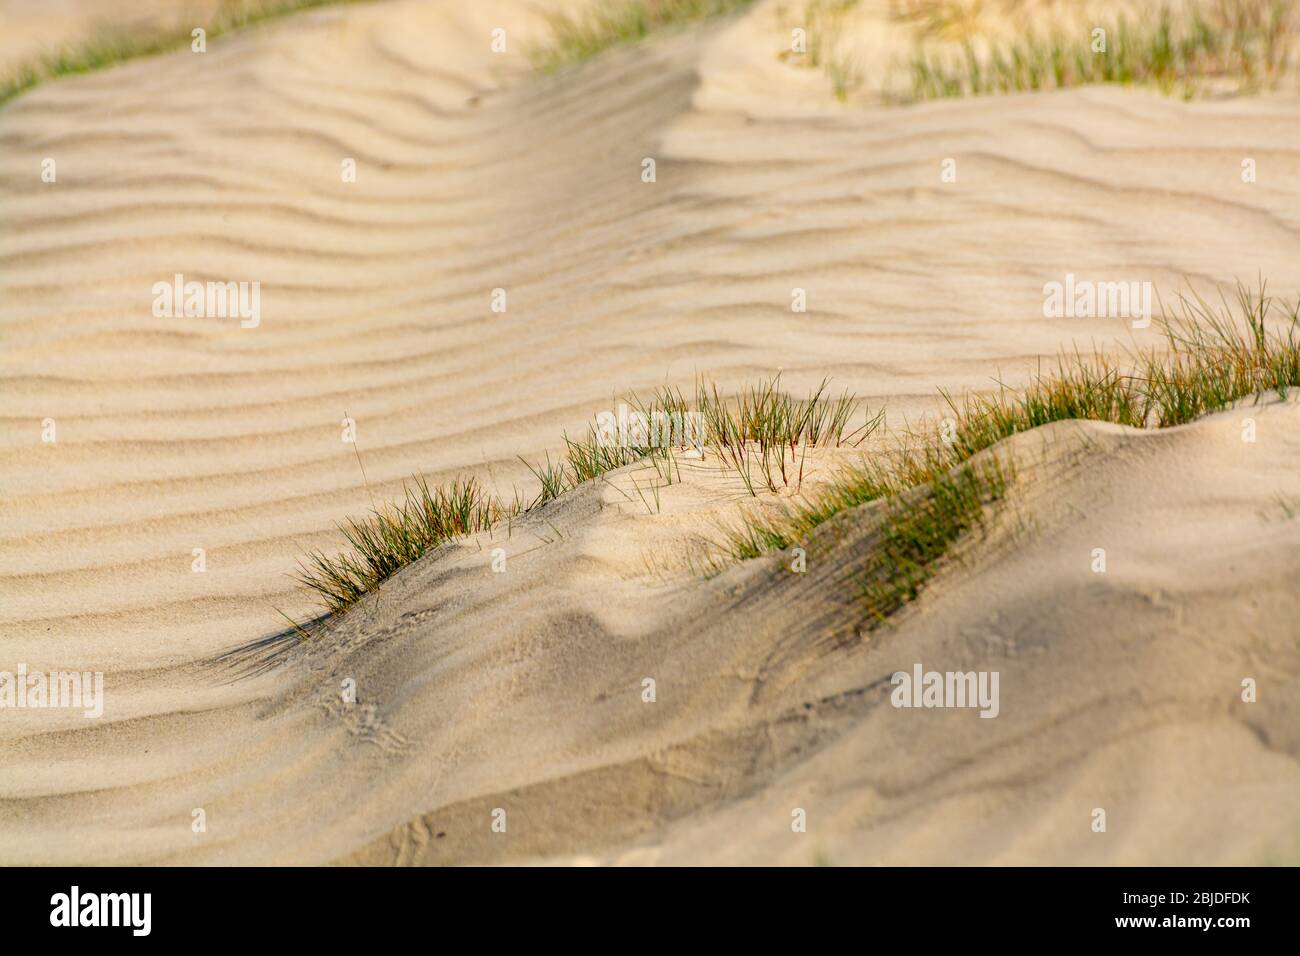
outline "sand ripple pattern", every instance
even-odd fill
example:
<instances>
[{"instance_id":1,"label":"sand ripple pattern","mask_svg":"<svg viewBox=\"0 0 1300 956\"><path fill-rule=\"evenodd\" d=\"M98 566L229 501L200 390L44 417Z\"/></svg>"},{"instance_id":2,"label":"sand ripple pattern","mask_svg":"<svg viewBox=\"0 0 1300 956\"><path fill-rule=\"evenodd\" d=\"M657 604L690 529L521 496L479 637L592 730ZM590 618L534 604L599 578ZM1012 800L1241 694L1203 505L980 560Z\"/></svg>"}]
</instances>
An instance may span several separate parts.
<instances>
[{"instance_id":1,"label":"sand ripple pattern","mask_svg":"<svg viewBox=\"0 0 1300 956\"><path fill-rule=\"evenodd\" d=\"M1186 103L1139 91L1100 89L855 111L783 89L791 68L777 61L770 4L732 22L620 51L556 79L532 76L520 50L541 29L535 6L521 3L392 3L317 11L216 42L202 57L185 51L43 86L0 109L0 378L0 667L102 669L114 696L103 722L25 714L0 723L0 805L20 812L29 836L3 840L5 858L31 860L56 828L65 861L186 859L190 809L216 800L239 827L205 843L206 859L330 860L427 811L404 770L384 777L379 797L364 797L377 769L406 765L420 729L373 711L331 723L336 687L288 685L274 672L218 679L200 662L282 630L282 616L313 613L288 576L305 550L339 545L335 521L395 496L407 476L475 473L504 490L529 480L515 456L537 457L628 390L689 383L703 372L730 386L779 370L799 390L828 375L902 418L932 408L934 391L1021 381L1039 355L1131 341L1122 321L1042 318L1042 284L1068 272L1176 285L1268 276L1283 294L1300 286L1300 134L1294 97ZM201 280L261 282L262 325L152 316L152 285L178 274ZM284 800L283 760L305 794L320 785L343 802L321 808L318 839ZM103 813L130 806L133 836L110 835ZM384 814L347 819L348 799L387 801ZM510 30L510 53L494 57L487 36L499 24ZM571 637L586 625L563 616L536 626ZM352 417L368 485L341 428ZM596 650L608 626L594 624L576 644ZM662 772L628 752L638 782ZM807 289L808 313L791 313L791 288ZM365 749L341 771L331 747ZM1257 159L1259 182L1241 183L1242 158ZM940 182L940 162L957 159L958 183ZM641 182L642 158L656 158L657 182ZM484 611L477 628L519 627ZM44 158L57 160L57 183L40 181ZM507 312L490 310L495 288L508 290ZM343 160L357 161L357 182L341 182ZM41 442L43 420L55 420L57 443ZM447 766L473 763L448 745ZM734 779L753 781L761 768L747 764ZM236 757L228 741L252 735Z\"/></svg>"}]
</instances>

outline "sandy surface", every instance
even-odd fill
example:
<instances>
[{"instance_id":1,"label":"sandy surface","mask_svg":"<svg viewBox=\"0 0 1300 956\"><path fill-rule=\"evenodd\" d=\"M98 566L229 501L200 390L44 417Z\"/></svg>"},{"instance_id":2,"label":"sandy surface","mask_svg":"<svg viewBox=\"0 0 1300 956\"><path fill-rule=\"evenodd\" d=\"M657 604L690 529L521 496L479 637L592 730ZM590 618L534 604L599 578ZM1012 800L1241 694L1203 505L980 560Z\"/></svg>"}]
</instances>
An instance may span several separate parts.
<instances>
[{"instance_id":1,"label":"sandy surface","mask_svg":"<svg viewBox=\"0 0 1300 956\"><path fill-rule=\"evenodd\" d=\"M0 75L45 54L74 49L80 44L106 33L129 35L171 30L204 24L220 8L221 0L130 0L129 4L116 0L0 0Z\"/></svg>"},{"instance_id":2,"label":"sandy surface","mask_svg":"<svg viewBox=\"0 0 1300 956\"><path fill-rule=\"evenodd\" d=\"M1299 525L1278 502L1300 494L1300 412L1293 399L1152 435L1069 423L1016 441L1023 462L1007 517L888 630L858 635L850 582L855 535L812 552L806 577L760 561L704 583L681 568L692 541L745 498L705 465L650 513L625 485L586 487L509 532L507 573L491 573L486 539L419 562L309 648L265 639L313 608L287 575L308 548L338 546L334 522L396 494L404 477L472 472L504 489L529 477L515 456L537 457L627 391L711 374L728 387L780 370L795 390L829 375L902 421L933 409L935 391L1023 381L1040 355L1133 342L1122 319L1043 319L1042 285L1067 273L1153 281L1161 290L1264 276L1283 295L1300 289L1300 135L1294 94L1187 103L1142 90L1094 89L892 107L834 103L822 75L776 59L788 36L775 6L612 54L555 78L532 75L522 49L542 35L537 4L390 3L310 12L187 51L47 84L0 108L0 307L5 407L0 425L0 668L104 670L104 718L13 709L0 720L0 859L4 862L422 862L557 859L761 862L1296 862ZM992 668L1004 675L1001 717L891 709L882 679L919 661L942 670ZM152 285L174 275L262 283L261 325L152 316ZM343 415L355 418L367 489L353 446L340 440ZM1089 572L1089 552L1103 545L1112 557L1105 577ZM1243 415L1257 418L1259 442L1240 442ZM1259 680L1259 702L1240 702L1242 678ZM791 288L807 289L808 313L791 313ZM1258 160L1259 182L1241 183L1242 158ZM808 810L808 833L790 832L793 807ZM1094 807L1108 810L1108 833L1090 832ZM642 158L657 159L657 182L640 182ZM507 28L508 52L488 49L496 26ZM191 833L192 809L206 809L208 832ZM657 680L657 702L641 702L642 678ZM490 310L492 289L507 289L508 311ZM344 706L338 688L350 677L360 699ZM508 811L507 834L489 828L496 807ZM357 160L357 182L340 182L343 159ZM57 160L57 183L40 181L45 157ZM941 183L940 163L952 157L959 181Z\"/></svg>"}]
</instances>

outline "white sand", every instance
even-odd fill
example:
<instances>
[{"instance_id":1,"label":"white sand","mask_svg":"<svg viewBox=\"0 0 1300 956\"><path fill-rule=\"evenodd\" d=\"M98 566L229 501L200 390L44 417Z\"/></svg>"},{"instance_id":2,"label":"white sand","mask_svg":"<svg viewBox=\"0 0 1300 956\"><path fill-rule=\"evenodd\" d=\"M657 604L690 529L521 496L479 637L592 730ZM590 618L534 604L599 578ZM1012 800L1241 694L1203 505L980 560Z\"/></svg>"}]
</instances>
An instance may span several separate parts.
<instances>
[{"instance_id":1,"label":"white sand","mask_svg":"<svg viewBox=\"0 0 1300 956\"><path fill-rule=\"evenodd\" d=\"M1064 423L1015 441L1023 465L1003 519L888 629L858 637L850 539L812 552L806 577L758 561L705 583L682 568L692 542L745 496L705 467L648 513L628 484L586 487L511 530L507 574L490 573L486 539L412 566L310 648L278 646L277 668L255 675L203 663L313 612L287 573L310 547L337 548L336 521L396 495L406 476L475 473L505 491L530 479L517 457L538 458L624 393L710 374L729 387L781 370L796 391L828 375L901 419L935 409L935 390L1022 383L1040 356L1134 341L1122 319L1042 319L1042 285L1067 273L1207 287L1263 274L1281 295L1300 289L1300 136L1294 95L1186 102L1147 91L1102 88L891 107L835 104L822 77L775 58L787 36L769 2L738 19L620 50L557 78L532 76L521 50L542 34L535 4L390 3L310 12L187 51L47 84L0 108L0 314L5 405L0 483L0 668L104 670L105 717L11 709L0 716L0 862L630 861L1239 863L1296 862L1299 524L1278 503L1300 497L1300 410L1293 399L1156 434ZM941 670L993 669L1002 673L1002 715L894 710L880 681L918 661ZM153 317L151 286L174 275L262 284L262 324ZM369 489L339 421L354 417ZM507 27L509 53L489 52L494 26ZM1093 547L1108 549L1106 576L1088 570ZM807 289L808 314L790 313L791 288ZM1259 681L1258 703L1239 701L1243 677ZM1258 160L1259 182L1241 183L1242 157ZM808 810L808 834L790 833L794 807ZM489 831L494 807L507 809L507 835ZM657 159L657 183L640 182L642 157ZM1089 830L1094 807L1108 810L1108 833ZM1258 442L1239 440L1244 416L1257 419ZM505 315L488 308L495 287L509 291ZM939 182L946 157L957 158L958 183ZM58 183L40 182L43 158L57 160ZM357 681L358 705L338 700L346 678ZM641 703L642 678L657 680L658 701ZM208 832L191 833L192 809L206 809ZM192 548L206 549L207 572L191 573ZM43 419L57 422L57 444L40 442ZM357 183L339 181L347 157L358 160ZM0 63L19 57L3 35Z\"/></svg>"}]
</instances>

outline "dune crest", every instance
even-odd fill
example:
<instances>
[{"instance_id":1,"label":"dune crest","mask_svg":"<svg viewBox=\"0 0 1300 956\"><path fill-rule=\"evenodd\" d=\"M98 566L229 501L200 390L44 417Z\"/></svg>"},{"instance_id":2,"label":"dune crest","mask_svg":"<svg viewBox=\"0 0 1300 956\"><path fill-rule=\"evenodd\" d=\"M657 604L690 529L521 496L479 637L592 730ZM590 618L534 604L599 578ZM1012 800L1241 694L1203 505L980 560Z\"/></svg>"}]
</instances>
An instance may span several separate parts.
<instances>
[{"instance_id":1,"label":"dune crest","mask_svg":"<svg viewBox=\"0 0 1300 956\"><path fill-rule=\"evenodd\" d=\"M1295 94L1185 102L1143 89L1096 88L896 106L841 106L821 78L776 57L784 36L775 5L622 49L550 78L531 71L524 51L545 36L544 4L447 2L326 7L223 38L201 56L182 51L43 85L0 107L0 368L6 402L0 429L0 664L104 673L103 719L15 710L0 721L0 862L757 862L899 862L1295 862L1297 534L1278 502L1300 497L1295 399L1251 409L1270 441L1243 446L1235 411L1156 435L1065 423L1014 440L1023 470L998 526L888 629L863 636L853 597L851 535L797 577L764 559L706 581L686 571L691 543L746 497L706 468L665 494L656 514L615 478L583 488L509 530L505 575L486 566L499 532L452 545L408 568L314 644L296 645L279 612L303 620L315 609L288 575L308 549L341 547L335 522L397 496L404 479L474 474L504 494L533 480L517 456L537 460L622 395L709 374L731 387L777 371L794 392L830 376L900 422L936 410L936 391L1023 384L1042 354L1154 341L1121 319L1043 318L1043 285L1067 276L1208 286L1263 274L1283 297L1300 290L1300 141ZM889 675L918 662L944 670L1000 669L1001 715L889 709ZM173 278L261 284L259 323L154 315L152 287ZM1103 580L1080 574L1093 547L1106 547L1116 570ZM1089 832L1088 812L1104 804L1118 840ZM1268 688L1254 705L1234 704L1245 676ZM510 840L494 840L490 814L506 809ZM491 53L490 30L508 29L507 53ZM1241 182L1242 158L1259 161L1258 182ZM794 808L807 810L808 833L790 832ZM207 833L191 832L194 809L206 809Z\"/></svg>"}]
</instances>

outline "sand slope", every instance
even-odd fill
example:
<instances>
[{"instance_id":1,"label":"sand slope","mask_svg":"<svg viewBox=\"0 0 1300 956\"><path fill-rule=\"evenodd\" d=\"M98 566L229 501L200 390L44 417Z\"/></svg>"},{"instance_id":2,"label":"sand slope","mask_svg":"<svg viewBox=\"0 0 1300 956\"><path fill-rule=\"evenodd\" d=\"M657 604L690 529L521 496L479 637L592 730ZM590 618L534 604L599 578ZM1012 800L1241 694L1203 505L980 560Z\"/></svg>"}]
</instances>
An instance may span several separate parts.
<instances>
[{"instance_id":1,"label":"sand slope","mask_svg":"<svg viewBox=\"0 0 1300 956\"><path fill-rule=\"evenodd\" d=\"M144 35L175 30L181 27L193 28L209 22L220 8L222 0L133 0L128 4L107 0L0 0L0 76L48 53L75 48L80 44L108 33Z\"/></svg>"},{"instance_id":2,"label":"sand slope","mask_svg":"<svg viewBox=\"0 0 1300 956\"><path fill-rule=\"evenodd\" d=\"M852 579L880 512L874 507L810 543L807 574L790 574L781 555L744 565L711 580L648 568L641 559L683 551L705 518L736 507L710 461L687 469L654 512L628 497L637 466L589 486L492 536L481 535L418 562L314 642L265 641L203 667L169 667L116 688L112 724L37 730L4 746L13 775L5 803L25 825L5 838L11 861L315 862L422 863L595 859L620 862L953 863L1294 863L1297 810L1300 522L1281 502L1300 500L1300 402L1224 412L1171 432L1145 433L1094 424L1062 423L1021 436L998 451L1017 462L1017 479L985 536L974 536L917 603L884 629L864 631ZM920 662L926 669L999 671L1001 714L990 721L969 710L903 710L889 706L890 675ZM193 807L206 810L209 832L196 837L187 826ZM1241 418L1256 420L1260 443L1240 442ZM1242 677L1258 682L1258 702L1240 702ZM1095 546L1107 548L1107 573L1090 570ZM807 811L808 833L790 832L793 809ZM1109 815L1104 835L1089 830L1095 807ZM495 547L507 554L504 574L491 571ZM506 833L490 829L495 810L505 810ZM655 679L655 702L642 699L644 678ZM350 680L358 693L351 705L339 696Z\"/></svg>"},{"instance_id":3,"label":"sand slope","mask_svg":"<svg viewBox=\"0 0 1300 956\"><path fill-rule=\"evenodd\" d=\"M670 532L609 486L579 491L538 524L504 576L486 573L477 543L411 569L316 648L273 643L237 660L289 665L238 679L221 653L268 636L312 608L286 575L307 548L337 546L334 521L394 495L406 475L473 472L505 488L528 477L521 464L612 405L612 394L711 373L730 386L781 369L793 389L830 375L902 418L932 408L934 389L1022 381L1038 355L1131 341L1122 320L1042 319L1042 284L1068 272L1175 285L1268 276L1282 294L1300 283L1300 137L1294 96L1186 103L1143 91L1098 89L890 108L841 109L814 76L775 59L784 39L770 3L737 20L620 51L554 79L531 76L521 50L541 27L533 5L445 2L320 10L187 51L41 87L0 109L0 312L5 408L0 427L0 667L103 669L110 692L103 720L16 710L0 721L0 855L5 862L416 861L570 858L886 861L1294 861L1295 718L1296 523L1268 518L1278 492L1297 493L1294 406L1261 411L1269 438L1243 447L1231 414L1160 436L1083 429L1106 454L1031 483L1019 505L1036 522L1018 543L956 572L889 636L852 641L854 611L838 563L790 581L762 563L704 584L675 570L661 583L646 561L679 568L686 543L744 496L706 480ZM920 658L998 664L1009 703L995 722L882 709L878 680ZM153 317L151 286L174 275L262 283L262 325ZM1085 572L1093 540L1119 552L1104 586ZM1106 838L1089 833L1087 812L1103 804L1119 815ZM484 812L513 806L508 841L487 834ZM808 806L811 833L790 843L789 806ZM1256 705L1233 704L1243 675L1267 688ZM354 417L369 489L340 423ZM488 32L507 27L510 52L492 55ZM641 677L659 680L659 702L640 704ZM344 677L358 681L360 705L338 702ZM208 808L209 833L190 833L192 808ZM1259 182L1240 182L1242 156L1258 159ZM944 157L958 158L958 183L939 182ZM794 286L808 290L808 314L789 311ZM358 182L340 182L342 159L358 160ZM58 183L40 182L44 157L57 159ZM657 183L639 181L645 156L657 158ZM488 308L496 287L509 291L506 314ZM57 421L58 443L40 442L43 419ZM206 549L207 572L191 573L192 548Z\"/></svg>"}]
</instances>

